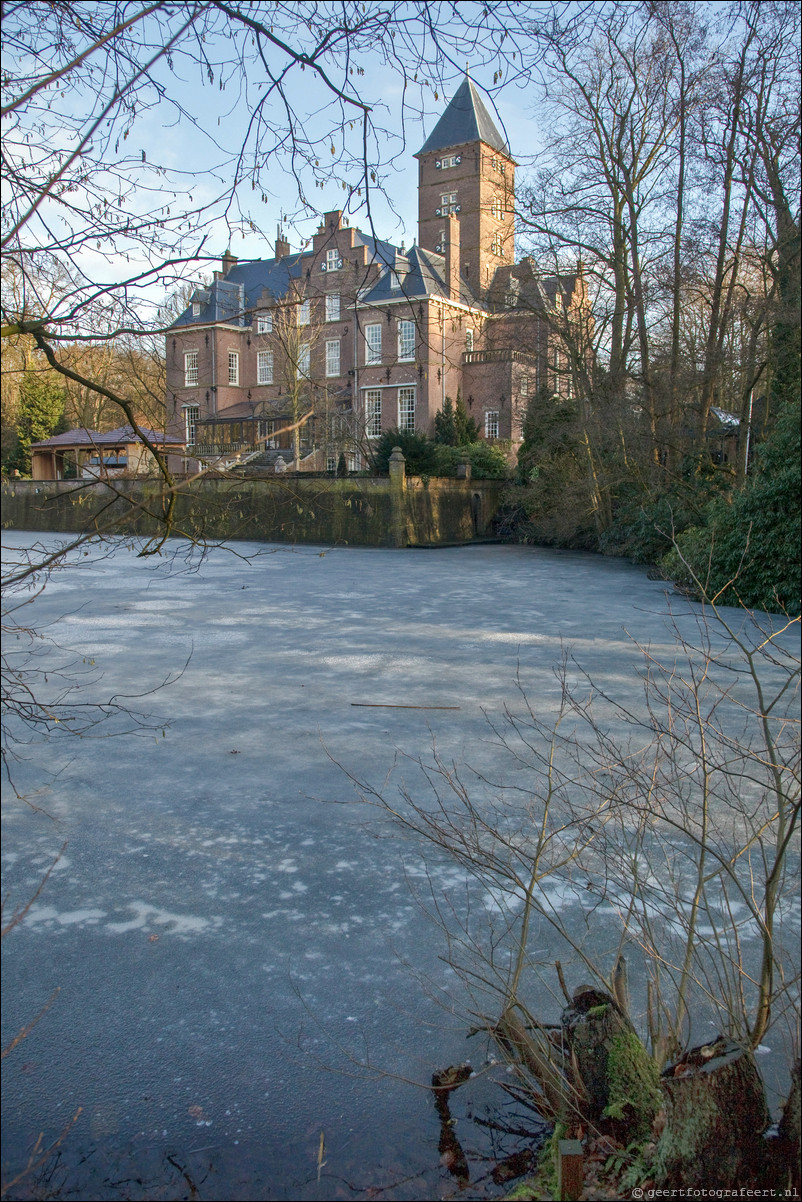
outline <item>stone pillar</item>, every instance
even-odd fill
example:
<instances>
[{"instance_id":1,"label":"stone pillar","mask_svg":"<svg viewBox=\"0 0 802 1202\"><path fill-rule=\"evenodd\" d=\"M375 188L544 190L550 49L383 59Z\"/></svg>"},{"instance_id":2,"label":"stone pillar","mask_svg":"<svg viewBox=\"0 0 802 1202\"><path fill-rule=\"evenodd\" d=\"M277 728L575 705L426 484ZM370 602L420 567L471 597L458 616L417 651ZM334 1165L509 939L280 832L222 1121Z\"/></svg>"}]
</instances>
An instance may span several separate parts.
<instances>
[{"instance_id":1,"label":"stone pillar","mask_svg":"<svg viewBox=\"0 0 802 1202\"><path fill-rule=\"evenodd\" d=\"M391 545L397 547L403 547L407 545L406 484L405 458L400 447L396 446L392 451L389 462L391 520Z\"/></svg>"}]
</instances>

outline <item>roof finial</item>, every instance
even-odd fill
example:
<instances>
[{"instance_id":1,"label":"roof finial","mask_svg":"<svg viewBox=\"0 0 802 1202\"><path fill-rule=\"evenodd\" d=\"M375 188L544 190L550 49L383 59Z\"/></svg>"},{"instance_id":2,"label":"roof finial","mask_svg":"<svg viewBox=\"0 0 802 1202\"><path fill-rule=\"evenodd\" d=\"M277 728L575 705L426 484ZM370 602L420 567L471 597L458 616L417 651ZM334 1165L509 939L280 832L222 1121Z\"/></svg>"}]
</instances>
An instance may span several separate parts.
<instances>
[{"instance_id":1,"label":"roof finial","mask_svg":"<svg viewBox=\"0 0 802 1202\"><path fill-rule=\"evenodd\" d=\"M468 61L466 59L466 75L469 79L470 77L470 65Z\"/></svg>"}]
</instances>

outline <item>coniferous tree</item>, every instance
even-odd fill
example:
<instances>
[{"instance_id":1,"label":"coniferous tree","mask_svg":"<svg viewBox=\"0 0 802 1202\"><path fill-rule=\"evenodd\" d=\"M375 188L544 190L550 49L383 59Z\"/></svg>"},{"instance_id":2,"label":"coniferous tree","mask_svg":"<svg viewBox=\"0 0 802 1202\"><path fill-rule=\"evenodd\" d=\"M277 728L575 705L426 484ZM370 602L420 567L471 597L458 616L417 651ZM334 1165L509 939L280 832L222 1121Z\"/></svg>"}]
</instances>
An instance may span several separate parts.
<instances>
[{"instance_id":1,"label":"coniferous tree","mask_svg":"<svg viewBox=\"0 0 802 1202\"><path fill-rule=\"evenodd\" d=\"M457 439L456 446L466 446L478 442L480 438L479 426L473 418L469 416L463 399L458 389L454 417L455 430Z\"/></svg>"},{"instance_id":2,"label":"coniferous tree","mask_svg":"<svg viewBox=\"0 0 802 1202\"><path fill-rule=\"evenodd\" d=\"M6 464L7 469L29 477L31 473L31 444L48 438L54 434L64 432L68 427L64 414L66 399L65 388L43 373L28 372L20 386L20 398L16 445Z\"/></svg>"},{"instance_id":3,"label":"coniferous tree","mask_svg":"<svg viewBox=\"0 0 802 1202\"><path fill-rule=\"evenodd\" d=\"M774 611L781 608L793 615L799 615L801 587L799 550L802 533L800 526L800 399L785 403L770 436L758 450L754 472L742 490L717 499L709 506L707 526L690 529L677 538L677 546L661 563L667 575L697 592L701 587L709 597L716 597L721 604L738 604Z\"/></svg>"}]
</instances>

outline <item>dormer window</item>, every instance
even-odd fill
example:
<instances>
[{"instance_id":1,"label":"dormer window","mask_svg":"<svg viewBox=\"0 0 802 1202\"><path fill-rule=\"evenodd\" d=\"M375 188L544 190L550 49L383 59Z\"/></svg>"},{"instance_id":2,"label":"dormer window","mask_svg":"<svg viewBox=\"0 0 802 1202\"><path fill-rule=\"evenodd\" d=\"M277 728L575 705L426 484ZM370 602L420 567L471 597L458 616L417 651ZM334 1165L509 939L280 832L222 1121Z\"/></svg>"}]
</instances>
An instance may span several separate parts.
<instances>
[{"instance_id":1,"label":"dormer window","mask_svg":"<svg viewBox=\"0 0 802 1202\"><path fill-rule=\"evenodd\" d=\"M192 303L192 315L196 317L201 314L201 306L200 302L194 301Z\"/></svg>"},{"instance_id":2,"label":"dormer window","mask_svg":"<svg viewBox=\"0 0 802 1202\"><path fill-rule=\"evenodd\" d=\"M399 290L401 287L401 281L396 271L391 268L388 272L390 290Z\"/></svg>"},{"instance_id":3,"label":"dormer window","mask_svg":"<svg viewBox=\"0 0 802 1202\"><path fill-rule=\"evenodd\" d=\"M256 321L256 330L257 334L272 334L273 324L272 314L258 314Z\"/></svg>"}]
</instances>

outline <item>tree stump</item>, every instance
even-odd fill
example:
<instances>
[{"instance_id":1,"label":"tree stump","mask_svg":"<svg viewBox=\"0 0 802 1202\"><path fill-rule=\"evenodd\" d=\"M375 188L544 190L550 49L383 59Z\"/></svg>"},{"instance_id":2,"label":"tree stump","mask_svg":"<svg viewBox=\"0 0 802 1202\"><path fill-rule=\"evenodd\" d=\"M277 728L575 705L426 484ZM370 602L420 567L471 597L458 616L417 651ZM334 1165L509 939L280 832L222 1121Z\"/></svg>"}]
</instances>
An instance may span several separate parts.
<instances>
[{"instance_id":1,"label":"tree stump","mask_svg":"<svg viewBox=\"0 0 802 1202\"><path fill-rule=\"evenodd\" d=\"M582 1100L580 1104L584 1118L595 1126L612 1134L626 1146L635 1140L648 1138L654 1119L662 1106L658 1069L637 1034L630 1020L610 994L585 984L573 992L571 1005L562 1012L562 1027L570 1057L570 1074L575 1087Z\"/></svg>"},{"instance_id":2,"label":"tree stump","mask_svg":"<svg viewBox=\"0 0 802 1202\"><path fill-rule=\"evenodd\" d=\"M679 1060L664 1069L660 1080L666 1100L666 1124L658 1145L656 1160L656 1183L658 1187L709 1188L746 1187L760 1179L765 1153L763 1134L770 1122L763 1085L750 1048L719 1036L713 1043L693 1048Z\"/></svg>"},{"instance_id":3,"label":"tree stump","mask_svg":"<svg viewBox=\"0 0 802 1202\"><path fill-rule=\"evenodd\" d=\"M469 1065L449 1067L432 1075L432 1086L436 1108L440 1122L439 1150L441 1162L458 1181L461 1189L468 1184L470 1176L468 1162L460 1143L453 1129L453 1121L450 1114L448 1095L471 1076L472 1070Z\"/></svg>"},{"instance_id":4,"label":"tree stump","mask_svg":"<svg viewBox=\"0 0 802 1202\"><path fill-rule=\"evenodd\" d=\"M778 1188L795 1190L798 1197L802 1183L800 1148L802 1141L802 1069L798 1058L792 1071L790 1092L785 1103L777 1131L777 1137L774 1143L771 1167L774 1178L769 1184Z\"/></svg>"}]
</instances>

